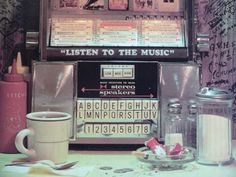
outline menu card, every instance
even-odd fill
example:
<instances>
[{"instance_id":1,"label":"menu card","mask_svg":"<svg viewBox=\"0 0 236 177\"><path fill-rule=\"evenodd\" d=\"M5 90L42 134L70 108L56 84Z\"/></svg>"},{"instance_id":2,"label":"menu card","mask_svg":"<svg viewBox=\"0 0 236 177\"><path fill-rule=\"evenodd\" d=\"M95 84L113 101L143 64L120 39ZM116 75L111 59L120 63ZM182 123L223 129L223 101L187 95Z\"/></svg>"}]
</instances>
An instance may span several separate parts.
<instances>
[{"instance_id":1,"label":"menu card","mask_svg":"<svg viewBox=\"0 0 236 177\"><path fill-rule=\"evenodd\" d=\"M59 3L59 8L77 8L78 6L78 0L60 0Z\"/></svg>"},{"instance_id":2,"label":"menu card","mask_svg":"<svg viewBox=\"0 0 236 177\"><path fill-rule=\"evenodd\" d=\"M108 4L109 10L128 10L128 4L129 6L128 1L129 0L108 0Z\"/></svg>"},{"instance_id":3,"label":"menu card","mask_svg":"<svg viewBox=\"0 0 236 177\"><path fill-rule=\"evenodd\" d=\"M132 0L133 4L133 10L136 11L143 11L154 12L156 10L155 7L155 1L153 0Z\"/></svg>"}]
</instances>

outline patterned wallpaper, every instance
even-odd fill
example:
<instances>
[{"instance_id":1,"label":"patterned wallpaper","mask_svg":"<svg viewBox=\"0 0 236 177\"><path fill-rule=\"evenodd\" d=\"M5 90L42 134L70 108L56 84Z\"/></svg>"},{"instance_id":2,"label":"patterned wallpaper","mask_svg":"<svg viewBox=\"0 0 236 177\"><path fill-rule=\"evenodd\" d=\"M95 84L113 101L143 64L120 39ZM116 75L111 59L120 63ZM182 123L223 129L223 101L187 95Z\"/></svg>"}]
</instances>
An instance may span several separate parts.
<instances>
[{"instance_id":1,"label":"patterned wallpaper","mask_svg":"<svg viewBox=\"0 0 236 177\"><path fill-rule=\"evenodd\" d=\"M5 1L0 1L0 75L1 77L2 73L6 68L7 67L3 67L10 64L15 51L18 45L21 45L23 42L24 31L23 26L23 13L22 15L23 7L23 1L25 0L3 0Z\"/></svg>"},{"instance_id":2,"label":"patterned wallpaper","mask_svg":"<svg viewBox=\"0 0 236 177\"><path fill-rule=\"evenodd\" d=\"M39 0L1 0L0 3L0 78L7 68L12 62L12 59L15 58L18 51L22 52L23 64L28 66L30 62L27 56L26 58L25 43L24 39L26 31L34 30L38 31L39 22L38 15L39 4Z\"/></svg>"},{"instance_id":3,"label":"patterned wallpaper","mask_svg":"<svg viewBox=\"0 0 236 177\"><path fill-rule=\"evenodd\" d=\"M195 4L197 16L199 22L197 26L197 32L208 33L210 36L210 49L208 55L203 56L202 61L202 82L204 86L215 87L229 90L235 95L233 106L234 135L235 140L236 138L236 0L195 0Z\"/></svg>"}]
</instances>

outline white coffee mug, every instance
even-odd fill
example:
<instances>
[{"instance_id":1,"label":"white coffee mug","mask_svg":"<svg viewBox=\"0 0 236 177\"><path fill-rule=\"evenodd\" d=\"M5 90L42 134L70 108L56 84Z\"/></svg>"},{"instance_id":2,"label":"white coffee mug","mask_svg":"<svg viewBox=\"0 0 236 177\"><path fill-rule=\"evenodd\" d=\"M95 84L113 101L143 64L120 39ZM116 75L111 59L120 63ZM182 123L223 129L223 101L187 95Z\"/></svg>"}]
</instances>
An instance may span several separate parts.
<instances>
[{"instance_id":1,"label":"white coffee mug","mask_svg":"<svg viewBox=\"0 0 236 177\"><path fill-rule=\"evenodd\" d=\"M26 115L27 121L27 128L20 131L17 135L15 140L15 144L18 151L28 156L30 160L50 160L57 164L66 162L67 160L70 131L70 123L71 115L67 113L63 112L58 112L47 111L43 112L33 112ZM28 150L24 145L23 141L27 135Z\"/></svg>"}]
</instances>

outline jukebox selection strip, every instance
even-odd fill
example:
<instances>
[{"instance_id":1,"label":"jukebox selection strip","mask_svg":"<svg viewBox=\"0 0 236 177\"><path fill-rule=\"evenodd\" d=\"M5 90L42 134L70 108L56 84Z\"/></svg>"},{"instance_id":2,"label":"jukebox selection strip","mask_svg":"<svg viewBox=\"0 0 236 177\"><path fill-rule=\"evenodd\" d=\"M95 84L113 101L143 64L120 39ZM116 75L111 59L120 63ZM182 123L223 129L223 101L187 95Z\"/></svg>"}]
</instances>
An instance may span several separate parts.
<instances>
[{"instance_id":1,"label":"jukebox selection strip","mask_svg":"<svg viewBox=\"0 0 236 177\"><path fill-rule=\"evenodd\" d=\"M91 20L83 20L63 19L52 19L51 32L51 46L73 46L88 45L92 45L94 40L93 39L93 21Z\"/></svg>"},{"instance_id":2,"label":"jukebox selection strip","mask_svg":"<svg viewBox=\"0 0 236 177\"><path fill-rule=\"evenodd\" d=\"M138 37L137 38L138 33L137 28L137 24L135 21L131 21L117 20L116 21L112 20L100 20L98 21L97 22L97 29L98 45L105 45L112 46L116 45L121 46L119 45L129 46L133 46L137 45L137 41Z\"/></svg>"},{"instance_id":3,"label":"jukebox selection strip","mask_svg":"<svg viewBox=\"0 0 236 177\"><path fill-rule=\"evenodd\" d=\"M165 20L167 19L143 20L142 19L136 20L100 20L84 19L62 18L64 19L56 18L51 19L51 27L50 44L52 47L61 46L142 46L175 47L185 47L185 42L184 25L182 19L173 19Z\"/></svg>"},{"instance_id":4,"label":"jukebox selection strip","mask_svg":"<svg viewBox=\"0 0 236 177\"><path fill-rule=\"evenodd\" d=\"M181 20L177 20L173 22L169 20L163 20L156 20L155 21L145 20L142 21L142 33L143 39L142 41L144 46L170 46L183 47L185 44L184 37L183 33L184 34L182 27L182 22Z\"/></svg>"}]
</instances>

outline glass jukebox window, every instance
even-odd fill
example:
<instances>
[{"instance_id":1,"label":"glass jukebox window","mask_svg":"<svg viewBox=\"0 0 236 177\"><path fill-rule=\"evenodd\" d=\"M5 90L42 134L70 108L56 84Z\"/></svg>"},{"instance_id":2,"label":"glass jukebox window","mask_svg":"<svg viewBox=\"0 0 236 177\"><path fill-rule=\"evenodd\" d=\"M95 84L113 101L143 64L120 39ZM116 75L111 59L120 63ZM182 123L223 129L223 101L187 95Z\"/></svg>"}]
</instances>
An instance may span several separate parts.
<instances>
[{"instance_id":1,"label":"glass jukebox window","mask_svg":"<svg viewBox=\"0 0 236 177\"><path fill-rule=\"evenodd\" d=\"M158 58L177 58L178 61L188 58L191 45L191 30L188 29L190 23L188 21L191 17L188 12L188 1L182 0L169 1L157 0L69 0L46 0L41 2L41 9L40 39L41 43L40 50L42 60L49 60L54 57L67 57L74 58L79 56L88 59L92 59L100 57L111 58L115 56L120 59L124 57L134 59L144 58L154 60ZM106 55L103 49L107 49L108 47L116 50L120 48L130 49L134 49L135 53L130 54L129 52L124 54L117 50L113 55ZM85 51L81 50L93 49L99 51L95 54ZM161 50L165 50L165 55ZM150 49L151 52L145 51Z\"/></svg>"},{"instance_id":2,"label":"glass jukebox window","mask_svg":"<svg viewBox=\"0 0 236 177\"><path fill-rule=\"evenodd\" d=\"M144 20L117 20L87 19L65 18L60 18L56 17L51 19L51 27L50 40L49 42L50 46L87 46L85 45L94 46L158 46L165 47L169 46L174 47L186 47L184 28L182 19L168 19Z\"/></svg>"}]
</instances>

